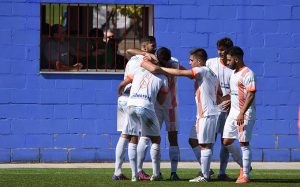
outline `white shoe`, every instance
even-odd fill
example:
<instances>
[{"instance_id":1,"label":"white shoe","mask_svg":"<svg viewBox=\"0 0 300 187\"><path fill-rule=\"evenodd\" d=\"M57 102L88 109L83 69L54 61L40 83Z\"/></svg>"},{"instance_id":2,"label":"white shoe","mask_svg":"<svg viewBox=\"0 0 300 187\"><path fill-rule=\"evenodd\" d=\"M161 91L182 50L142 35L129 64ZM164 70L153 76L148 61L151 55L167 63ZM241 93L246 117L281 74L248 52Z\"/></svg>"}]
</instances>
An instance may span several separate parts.
<instances>
[{"instance_id":1,"label":"white shoe","mask_svg":"<svg viewBox=\"0 0 300 187\"><path fill-rule=\"evenodd\" d=\"M201 176L199 176L193 179L189 180L189 182L208 182L208 179L205 178Z\"/></svg>"},{"instance_id":2,"label":"white shoe","mask_svg":"<svg viewBox=\"0 0 300 187\"><path fill-rule=\"evenodd\" d=\"M139 179L135 176L132 176L131 182L132 181L133 182L137 182L138 180Z\"/></svg>"}]
</instances>

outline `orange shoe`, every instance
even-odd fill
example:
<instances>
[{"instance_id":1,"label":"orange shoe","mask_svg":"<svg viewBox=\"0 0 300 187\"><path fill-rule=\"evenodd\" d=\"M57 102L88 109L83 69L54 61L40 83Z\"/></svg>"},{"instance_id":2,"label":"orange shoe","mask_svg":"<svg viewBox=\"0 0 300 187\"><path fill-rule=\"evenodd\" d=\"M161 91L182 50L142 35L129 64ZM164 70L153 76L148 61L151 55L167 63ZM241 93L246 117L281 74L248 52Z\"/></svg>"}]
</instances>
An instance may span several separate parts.
<instances>
[{"instance_id":1,"label":"orange shoe","mask_svg":"<svg viewBox=\"0 0 300 187\"><path fill-rule=\"evenodd\" d=\"M250 179L248 177L242 176L241 178L239 177L236 181L237 184L242 184L251 182L250 181Z\"/></svg>"}]
</instances>

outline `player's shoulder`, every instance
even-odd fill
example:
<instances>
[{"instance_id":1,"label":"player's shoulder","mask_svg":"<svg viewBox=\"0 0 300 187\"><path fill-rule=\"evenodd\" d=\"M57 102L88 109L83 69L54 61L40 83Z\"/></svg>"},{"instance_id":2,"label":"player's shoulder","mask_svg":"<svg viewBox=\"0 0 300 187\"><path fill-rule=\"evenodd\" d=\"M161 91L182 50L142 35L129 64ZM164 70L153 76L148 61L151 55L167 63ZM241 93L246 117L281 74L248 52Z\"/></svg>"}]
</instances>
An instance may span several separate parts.
<instances>
[{"instance_id":1,"label":"player's shoulder","mask_svg":"<svg viewBox=\"0 0 300 187\"><path fill-rule=\"evenodd\" d=\"M132 56L129 60L129 62L132 61L136 61L141 60L145 57L142 55L134 55L136 56Z\"/></svg>"},{"instance_id":2,"label":"player's shoulder","mask_svg":"<svg viewBox=\"0 0 300 187\"><path fill-rule=\"evenodd\" d=\"M253 71L248 67L247 68L246 76L249 77L254 77L255 75Z\"/></svg>"}]
</instances>

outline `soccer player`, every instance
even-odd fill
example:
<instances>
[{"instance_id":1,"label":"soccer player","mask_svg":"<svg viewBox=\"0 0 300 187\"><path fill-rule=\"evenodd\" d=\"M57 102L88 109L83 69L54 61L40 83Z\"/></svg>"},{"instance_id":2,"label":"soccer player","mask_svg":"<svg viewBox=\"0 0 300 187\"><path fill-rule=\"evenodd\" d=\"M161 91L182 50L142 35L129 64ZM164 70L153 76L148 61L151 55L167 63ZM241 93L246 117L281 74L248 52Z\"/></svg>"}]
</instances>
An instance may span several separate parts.
<instances>
[{"instance_id":1,"label":"soccer player","mask_svg":"<svg viewBox=\"0 0 300 187\"><path fill-rule=\"evenodd\" d=\"M136 151L139 132L141 129L141 136L150 138L152 143L150 152L152 161L153 173L150 180L154 181L161 179L160 170L160 128L157 116L156 115L154 107L156 100L159 104L163 104L164 101L168 92L168 84L166 76L159 74L153 74L144 68L140 67L134 73L132 77L128 76L124 81L120 83L119 88L119 94L127 84L132 82L132 85L129 98L127 104L128 119L128 124L123 127L122 136L126 136L131 140L129 145L128 152L132 173L132 181L138 181L137 168L137 151Z\"/></svg>"},{"instance_id":2,"label":"soccer player","mask_svg":"<svg viewBox=\"0 0 300 187\"><path fill-rule=\"evenodd\" d=\"M231 106L230 111L225 123L223 137L223 142L226 147L231 154L235 155L239 151L234 142L235 139L238 139L240 143L242 151L242 157L243 167L240 168L240 174L235 183L250 183L249 176L251 164L251 150L250 143L252 134L252 130L254 125L256 116L255 101L256 84L255 81L254 73L244 64L243 57L244 54L242 49L238 46L234 46L228 51L227 56L227 62L229 67L234 70L231 76L230 80L230 84Z\"/></svg>"},{"instance_id":3,"label":"soccer player","mask_svg":"<svg viewBox=\"0 0 300 187\"><path fill-rule=\"evenodd\" d=\"M231 39L227 37L224 37L217 41L218 57L209 59L207 60L206 65L209 68L215 73L218 78L223 95L224 98L228 98L228 100L219 105L219 111L220 113L218 117L217 133L221 133L221 138L220 161L220 168L218 176L218 180L225 181L232 181L232 179L226 174L226 170L228 162L229 157L229 153L223 144L223 138L222 140L224 126L226 119L228 115L228 111L230 103L230 97L228 97L230 92L230 77L232 73L231 69L227 67L226 60L225 51L233 47L233 43ZM242 155L234 155L234 160L242 167ZM216 137L217 139L217 134Z\"/></svg>"},{"instance_id":4,"label":"soccer player","mask_svg":"<svg viewBox=\"0 0 300 187\"><path fill-rule=\"evenodd\" d=\"M203 175L190 180L190 182L206 182L210 180L210 164L212 156L212 146L215 141L215 135L217 123L218 108L217 105L217 95L218 91L221 92L218 80L216 76L209 68L205 67L205 65L207 58L207 54L205 50L201 48L197 48L190 52L190 59L189 63L193 68L189 70L182 70L166 68L160 68L165 72L172 75L181 76L185 76L190 78L195 79L195 97L197 108L196 125L192 128L190 136L193 139L199 139L197 144L201 149L201 167Z\"/></svg>"},{"instance_id":5,"label":"soccer player","mask_svg":"<svg viewBox=\"0 0 300 187\"><path fill-rule=\"evenodd\" d=\"M113 180L129 180L126 176L122 174L122 165L125 159L125 148L126 148L129 141L129 140L121 136L120 135L116 148L115 169L114 174L112 177ZM126 112L128 96L129 96L131 86L130 84L123 90L123 94L118 98L117 125L117 131L122 131L124 121L128 118L124 117L127 115ZM129 74L133 74L134 70L139 67L144 57L143 55L134 55L128 62L126 66L124 76L124 81L128 76ZM141 49L142 51L153 52L156 50L156 42L155 38L151 36L148 36L141 39Z\"/></svg>"},{"instance_id":6,"label":"soccer player","mask_svg":"<svg viewBox=\"0 0 300 187\"><path fill-rule=\"evenodd\" d=\"M177 89L177 77L169 75L168 77L169 87L170 89L166 101L162 106L158 104L155 105L155 108L158 119L159 119L160 126L161 128L164 121L166 128L168 132L168 139L170 144L169 151L169 156L171 163L171 172L170 179L175 181L180 179L177 174L177 168L180 157L180 150L178 144L178 130L179 126L178 121L178 111L177 104L178 106ZM148 52L143 51L138 49L128 49L126 53L132 55L137 54L141 54L147 56L156 60L164 67L179 69L186 69L180 65L178 60L171 56L171 51L168 49L163 47L156 51L156 56ZM149 143L150 139L146 137L141 137L139 141L138 148L138 164L139 180L149 180L148 175L144 172L142 168L146 153L147 147L148 142ZM145 68L149 70L149 67L145 67Z\"/></svg>"}]
</instances>

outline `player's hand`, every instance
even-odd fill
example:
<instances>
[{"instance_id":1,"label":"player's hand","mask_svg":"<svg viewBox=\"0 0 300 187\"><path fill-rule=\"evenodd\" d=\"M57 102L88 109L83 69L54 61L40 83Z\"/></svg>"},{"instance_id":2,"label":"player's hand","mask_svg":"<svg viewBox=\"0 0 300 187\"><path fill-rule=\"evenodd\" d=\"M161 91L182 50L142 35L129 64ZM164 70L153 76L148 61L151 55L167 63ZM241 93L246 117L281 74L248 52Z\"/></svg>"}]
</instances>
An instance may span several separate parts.
<instances>
[{"instance_id":1,"label":"player's hand","mask_svg":"<svg viewBox=\"0 0 300 187\"><path fill-rule=\"evenodd\" d=\"M244 125L244 114L243 113L239 113L239 115L238 115L236 120L237 122L238 127L239 126Z\"/></svg>"},{"instance_id":2,"label":"player's hand","mask_svg":"<svg viewBox=\"0 0 300 187\"><path fill-rule=\"evenodd\" d=\"M158 63L158 59L157 58L154 54L148 53L147 54L146 52L145 57L147 57L147 59L148 59L153 63L157 64Z\"/></svg>"},{"instance_id":3,"label":"player's hand","mask_svg":"<svg viewBox=\"0 0 300 187\"><path fill-rule=\"evenodd\" d=\"M83 66L83 64L81 63L77 63L73 65L74 68L81 69Z\"/></svg>"},{"instance_id":4,"label":"player's hand","mask_svg":"<svg viewBox=\"0 0 300 187\"><path fill-rule=\"evenodd\" d=\"M230 108L230 100L224 100L226 101L222 101L220 104L221 109L228 112Z\"/></svg>"}]
</instances>

